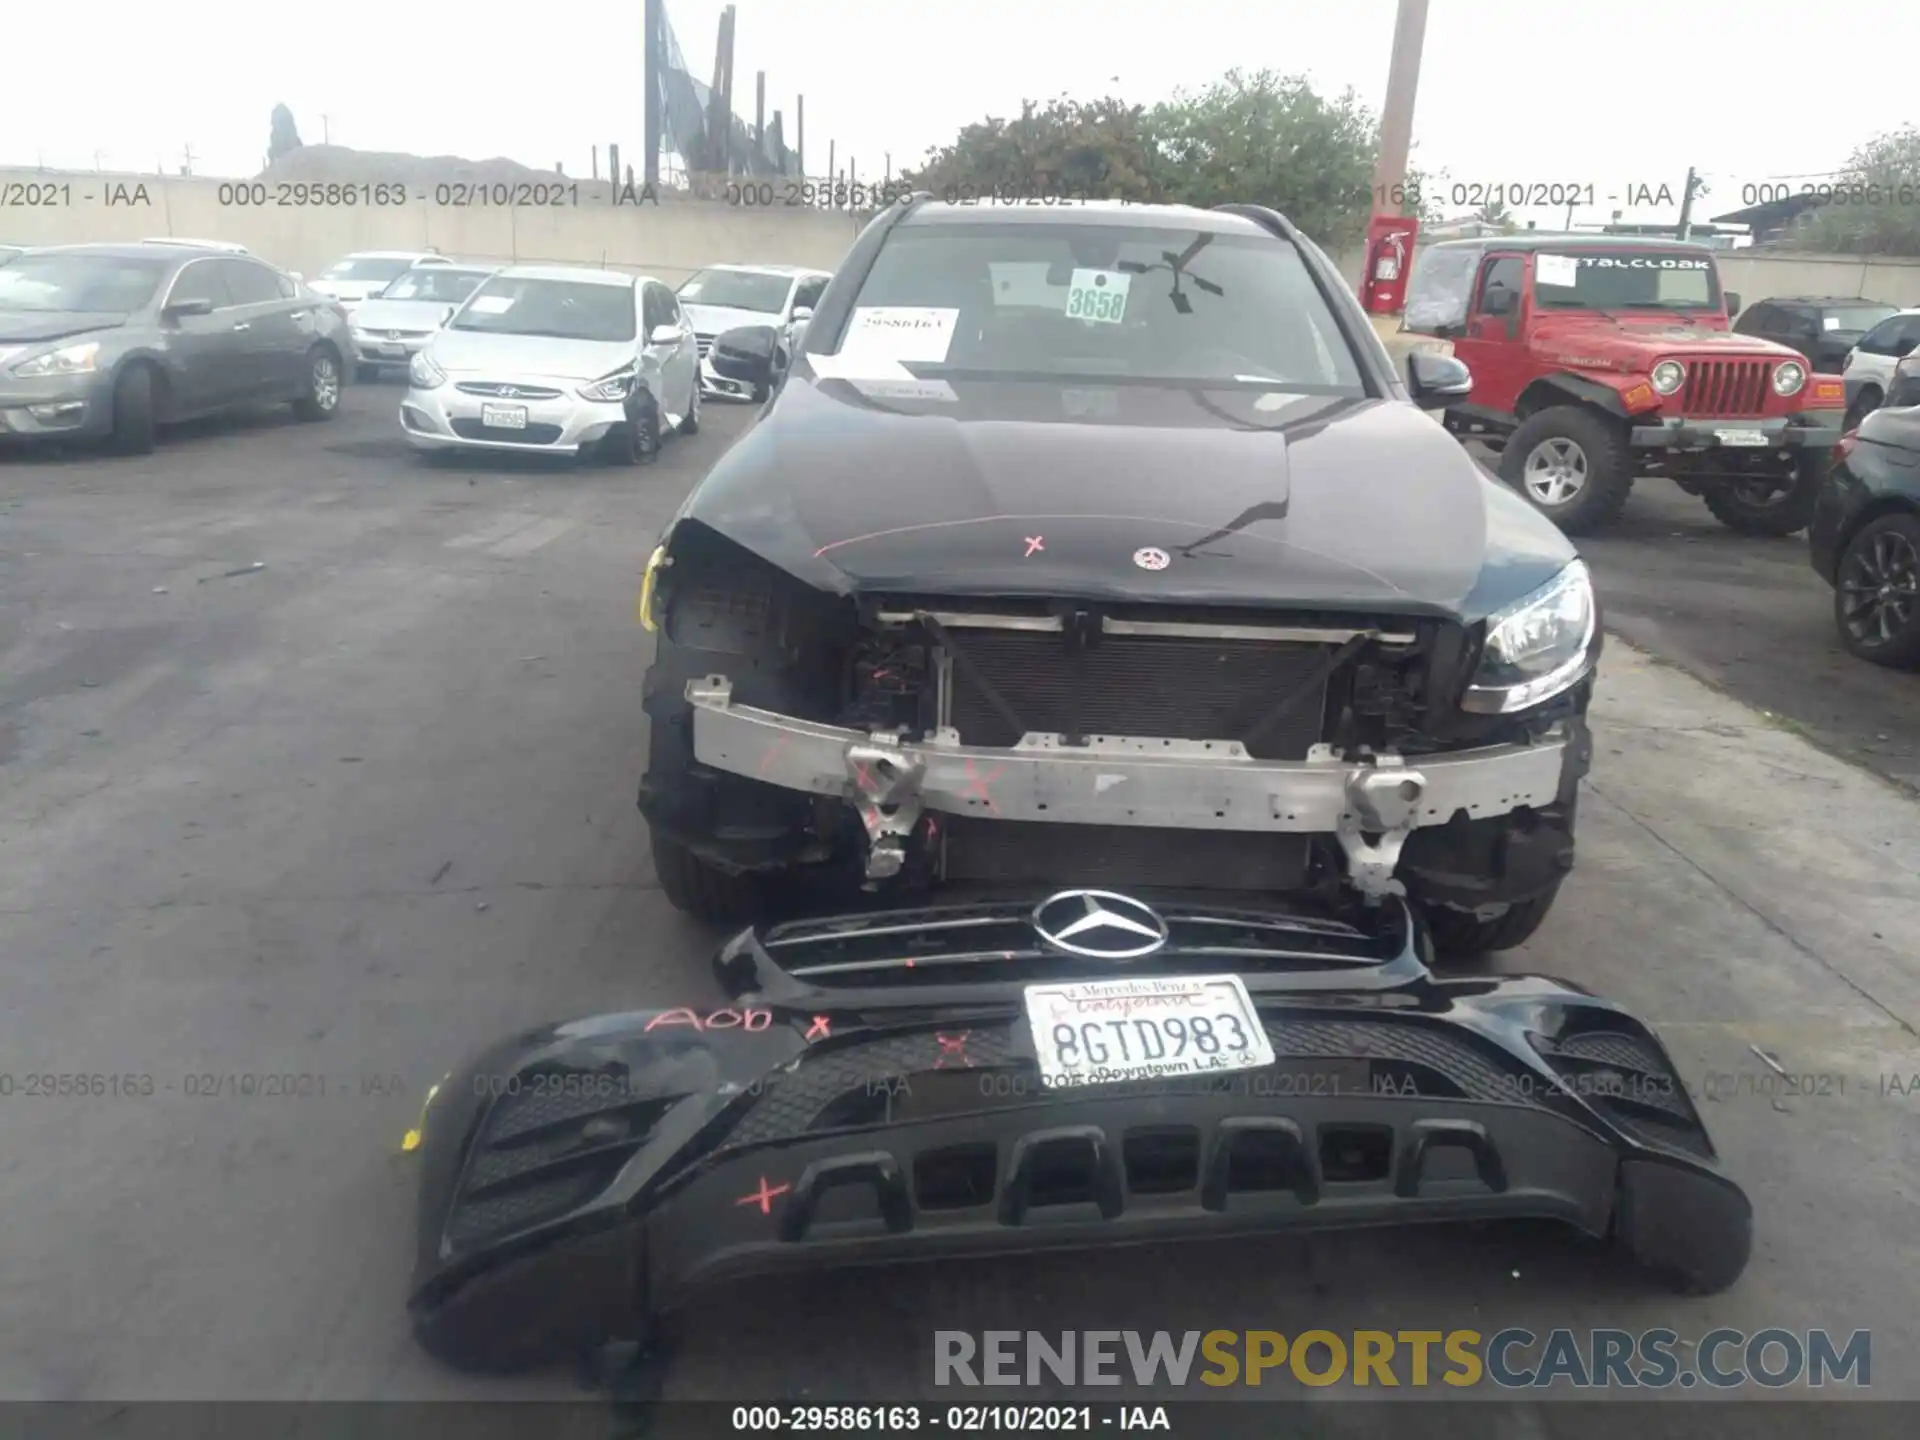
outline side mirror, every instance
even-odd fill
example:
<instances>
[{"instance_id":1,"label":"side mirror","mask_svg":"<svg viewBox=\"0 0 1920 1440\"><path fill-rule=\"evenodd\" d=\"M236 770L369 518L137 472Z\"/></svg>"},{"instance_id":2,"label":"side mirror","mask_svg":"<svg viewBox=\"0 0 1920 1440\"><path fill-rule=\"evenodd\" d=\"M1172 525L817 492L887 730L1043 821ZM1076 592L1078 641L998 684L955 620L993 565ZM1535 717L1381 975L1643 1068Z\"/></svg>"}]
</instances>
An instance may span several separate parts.
<instances>
[{"instance_id":1,"label":"side mirror","mask_svg":"<svg viewBox=\"0 0 1920 1440\"><path fill-rule=\"evenodd\" d=\"M1473 390L1473 378L1469 367L1454 356L1438 352L1417 350L1408 354L1406 363L1409 391L1415 404L1423 409L1442 409L1452 403L1466 400Z\"/></svg>"},{"instance_id":2,"label":"side mirror","mask_svg":"<svg viewBox=\"0 0 1920 1440\"><path fill-rule=\"evenodd\" d=\"M812 308L807 306L798 306L792 311L791 322L797 324L810 320L814 312Z\"/></svg>"},{"instance_id":3,"label":"side mirror","mask_svg":"<svg viewBox=\"0 0 1920 1440\"><path fill-rule=\"evenodd\" d=\"M1742 298L1739 292L1725 291L1724 296L1727 312L1730 318L1739 314L1742 308Z\"/></svg>"},{"instance_id":4,"label":"side mirror","mask_svg":"<svg viewBox=\"0 0 1920 1440\"><path fill-rule=\"evenodd\" d=\"M1517 306L1518 296L1517 292L1504 286L1492 286L1485 292L1482 302L1482 313L1491 316L1504 316L1513 313Z\"/></svg>"},{"instance_id":5,"label":"side mirror","mask_svg":"<svg viewBox=\"0 0 1920 1440\"><path fill-rule=\"evenodd\" d=\"M670 345L677 344L685 338L685 331L679 326L671 324L656 325L649 333L648 345Z\"/></svg>"},{"instance_id":6,"label":"side mirror","mask_svg":"<svg viewBox=\"0 0 1920 1440\"><path fill-rule=\"evenodd\" d=\"M447 305L441 317L439 324L442 327L446 326L452 319L457 312L458 307L453 305Z\"/></svg>"},{"instance_id":7,"label":"side mirror","mask_svg":"<svg viewBox=\"0 0 1920 1440\"><path fill-rule=\"evenodd\" d=\"M746 326L725 331L715 339L709 351L708 360L715 372L725 378L755 386L771 385L775 370L775 356L779 349L779 334L772 326Z\"/></svg>"},{"instance_id":8,"label":"side mirror","mask_svg":"<svg viewBox=\"0 0 1920 1440\"><path fill-rule=\"evenodd\" d=\"M163 311L163 317L169 319L177 319L195 316L203 316L211 314L214 308L210 298L200 297L180 301L167 305Z\"/></svg>"}]
</instances>

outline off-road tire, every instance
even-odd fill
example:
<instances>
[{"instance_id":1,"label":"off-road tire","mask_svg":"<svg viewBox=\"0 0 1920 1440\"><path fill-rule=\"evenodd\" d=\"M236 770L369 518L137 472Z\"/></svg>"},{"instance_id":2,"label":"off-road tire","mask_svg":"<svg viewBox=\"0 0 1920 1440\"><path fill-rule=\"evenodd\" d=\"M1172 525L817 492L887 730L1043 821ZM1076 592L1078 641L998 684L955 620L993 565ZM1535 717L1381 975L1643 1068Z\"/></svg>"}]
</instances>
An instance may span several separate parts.
<instances>
[{"instance_id":1,"label":"off-road tire","mask_svg":"<svg viewBox=\"0 0 1920 1440\"><path fill-rule=\"evenodd\" d=\"M1631 447L1615 423L1594 411L1575 405L1557 405L1537 412L1518 425L1500 454L1499 477L1570 537L1596 532L1616 520L1626 503L1635 479ZM1561 506L1544 505L1529 493L1523 480L1527 458L1538 445L1552 438L1566 438L1579 446L1587 458L1587 482L1578 494Z\"/></svg>"},{"instance_id":2,"label":"off-road tire","mask_svg":"<svg viewBox=\"0 0 1920 1440\"><path fill-rule=\"evenodd\" d=\"M1797 458L1793 486L1783 494L1777 491L1767 503L1758 505L1741 497L1733 487L1721 485L1702 490L1703 502L1716 519L1730 530L1743 535L1773 537L1788 537L1805 529L1813 517L1824 475L1821 459L1824 452L1808 452Z\"/></svg>"},{"instance_id":3,"label":"off-road tire","mask_svg":"<svg viewBox=\"0 0 1920 1440\"><path fill-rule=\"evenodd\" d=\"M720 870L650 827L654 869L664 895L675 908L703 922L718 925L747 924L764 913L765 885L757 875L734 875Z\"/></svg>"},{"instance_id":4,"label":"off-road tire","mask_svg":"<svg viewBox=\"0 0 1920 1440\"><path fill-rule=\"evenodd\" d=\"M1426 911L1427 925L1438 959L1444 962L1469 961L1490 952L1514 948L1531 938L1545 920L1559 893L1557 882L1552 888L1528 900L1514 904L1499 916L1483 919L1467 912L1435 906Z\"/></svg>"},{"instance_id":5,"label":"off-road tire","mask_svg":"<svg viewBox=\"0 0 1920 1440\"><path fill-rule=\"evenodd\" d=\"M1835 626L1841 642L1850 654L1874 664L1901 670L1920 668L1920 608L1916 610L1904 628L1884 643L1873 645L1866 644L1853 635L1846 625L1844 584L1847 576L1849 558L1858 550L1873 544L1876 537L1889 531L1897 532L1916 551L1920 551L1920 518L1910 514L1894 513L1881 516L1867 523L1850 539L1835 568L1834 603Z\"/></svg>"},{"instance_id":6,"label":"off-road tire","mask_svg":"<svg viewBox=\"0 0 1920 1440\"><path fill-rule=\"evenodd\" d=\"M135 363L125 367L114 386L110 424L110 444L113 451L122 455L145 455L154 451L156 440L156 401L153 370L147 364Z\"/></svg>"},{"instance_id":7,"label":"off-road tire","mask_svg":"<svg viewBox=\"0 0 1920 1440\"><path fill-rule=\"evenodd\" d=\"M295 417L304 422L320 422L333 420L339 414L342 384L342 369L340 357L330 346L322 344L311 347L306 357L306 371L301 394L291 403ZM331 385L330 391L322 380L322 364L330 369Z\"/></svg>"}]
</instances>

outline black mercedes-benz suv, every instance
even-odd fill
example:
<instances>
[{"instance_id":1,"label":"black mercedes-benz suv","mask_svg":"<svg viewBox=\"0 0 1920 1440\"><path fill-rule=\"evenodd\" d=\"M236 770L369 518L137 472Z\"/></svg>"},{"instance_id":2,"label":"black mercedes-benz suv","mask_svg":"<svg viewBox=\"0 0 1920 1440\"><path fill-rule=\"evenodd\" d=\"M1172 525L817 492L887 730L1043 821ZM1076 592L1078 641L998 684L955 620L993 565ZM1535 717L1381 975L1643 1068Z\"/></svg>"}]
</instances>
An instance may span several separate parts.
<instances>
[{"instance_id":1,"label":"black mercedes-benz suv","mask_svg":"<svg viewBox=\"0 0 1920 1440\"><path fill-rule=\"evenodd\" d=\"M711 351L716 371L773 392L752 425L694 489L649 557L639 608L658 645L644 688L652 745L640 796L663 889L676 906L712 921L739 921L846 884L898 905L933 890L1020 882L1289 898L1349 914L1402 894L1425 916L1437 952L1457 956L1517 945L1537 929L1572 864L1576 788L1591 759L1585 716L1602 641L1587 568L1556 528L1487 474L1430 415L1470 388L1465 366L1447 355L1415 353L1402 377L1329 258L1279 214L1257 207L953 205L915 196L878 216L854 243L793 355L771 328L727 331Z\"/></svg>"}]
</instances>

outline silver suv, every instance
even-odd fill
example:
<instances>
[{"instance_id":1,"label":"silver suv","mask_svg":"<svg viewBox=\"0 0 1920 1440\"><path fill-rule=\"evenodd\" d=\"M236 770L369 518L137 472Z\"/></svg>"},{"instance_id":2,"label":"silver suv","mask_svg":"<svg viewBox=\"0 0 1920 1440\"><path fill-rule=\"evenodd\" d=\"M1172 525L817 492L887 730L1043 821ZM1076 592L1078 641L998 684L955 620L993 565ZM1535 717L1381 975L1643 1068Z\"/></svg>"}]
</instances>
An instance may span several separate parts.
<instances>
[{"instance_id":1,"label":"silver suv","mask_svg":"<svg viewBox=\"0 0 1920 1440\"><path fill-rule=\"evenodd\" d=\"M1846 390L1847 410L1845 424L1848 429L1856 427L1864 417L1882 404L1891 385L1897 365L1920 345L1920 308L1910 308L1892 315L1871 329L1847 355L1842 369Z\"/></svg>"}]
</instances>

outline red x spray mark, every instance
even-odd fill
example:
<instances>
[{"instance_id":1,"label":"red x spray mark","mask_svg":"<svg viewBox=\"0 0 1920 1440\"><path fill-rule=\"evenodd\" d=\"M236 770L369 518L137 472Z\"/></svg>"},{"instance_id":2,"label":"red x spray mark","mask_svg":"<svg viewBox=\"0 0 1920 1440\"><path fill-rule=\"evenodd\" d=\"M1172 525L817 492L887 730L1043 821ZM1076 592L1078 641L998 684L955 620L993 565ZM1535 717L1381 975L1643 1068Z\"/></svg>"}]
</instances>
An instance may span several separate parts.
<instances>
[{"instance_id":1,"label":"red x spray mark","mask_svg":"<svg viewBox=\"0 0 1920 1440\"><path fill-rule=\"evenodd\" d=\"M1043 537L1037 536L1025 537L1026 551L1024 558L1030 558L1035 554L1044 551Z\"/></svg>"},{"instance_id":2,"label":"red x spray mark","mask_svg":"<svg viewBox=\"0 0 1920 1440\"><path fill-rule=\"evenodd\" d=\"M762 1215L771 1215L771 1200L791 1189L790 1183L769 1187L765 1176L759 1178L759 1185L757 1190L735 1200L735 1205L758 1204Z\"/></svg>"},{"instance_id":3,"label":"red x spray mark","mask_svg":"<svg viewBox=\"0 0 1920 1440\"><path fill-rule=\"evenodd\" d=\"M990 814L998 815L997 806L988 792L988 787L1004 773L1005 766L996 767L990 774L982 776L976 771L976 762L969 757L965 763L965 773L966 785L963 791L963 798L976 799L984 803Z\"/></svg>"},{"instance_id":4,"label":"red x spray mark","mask_svg":"<svg viewBox=\"0 0 1920 1440\"><path fill-rule=\"evenodd\" d=\"M935 1038L938 1046L938 1053L935 1069L946 1068L949 1058L953 1059L955 1064L966 1068L970 1063L966 1054L966 1045L971 1031L963 1031L956 1035L936 1034Z\"/></svg>"},{"instance_id":5,"label":"red x spray mark","mask_svg":"<svg viewBox=\"0 0 1920 1440\"><path fill-rule=\"evenodd\" d=\"M804 1039L809 1042L819 1039L830 1038L830 1017L823 1015L814 1015L809 1029L805 1034Z\"/></svg>"}]
</instances>

